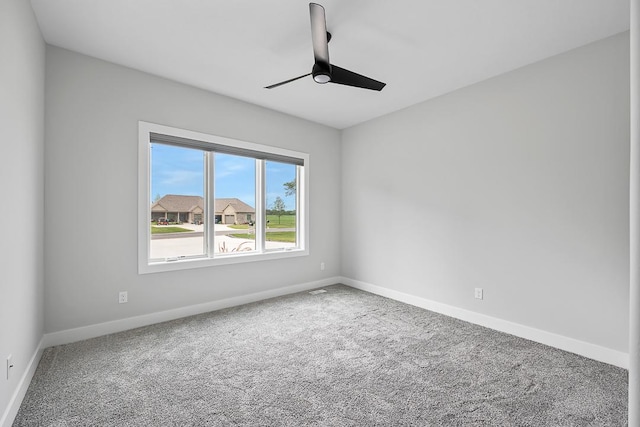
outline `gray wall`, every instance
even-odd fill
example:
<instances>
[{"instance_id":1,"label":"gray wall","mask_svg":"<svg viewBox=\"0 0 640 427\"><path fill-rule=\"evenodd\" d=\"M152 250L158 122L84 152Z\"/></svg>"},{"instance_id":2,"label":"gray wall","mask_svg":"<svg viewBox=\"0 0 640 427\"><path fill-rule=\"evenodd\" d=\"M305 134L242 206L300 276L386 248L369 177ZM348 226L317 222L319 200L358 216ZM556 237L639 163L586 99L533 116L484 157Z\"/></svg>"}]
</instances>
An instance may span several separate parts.
<instances>
[{"instance_id":1,"label":"gray wall","mask_svg":"<svg viewBox=\"0 0 640 427\"><path fill-rule=\"evenodd\" d=\"M20 0L3 0L0 4L0 118L2 157L0 172L0 207L3 227L0 242L0 269L2 276L0 287L0 417L4 414L8 404L29 361L36 350L42 334L43 256L43 156L45 47L29 2ZM11 377L7 382L5 375L5 361L9 354L13 355L14 366Z\"/></svg>"},{"instance_id":2,"label":"gray wall","mask_svg":"<svg viewBox=\"0 0 640 427\"><path fill-rule=\"evenodd\" d=\"M340 215L340 134L336 130L55 47L47 46L46 123L47 149L45 163L45 269L46 279L45 302L45 330L52 332L248 294L335 276L340 272L339 233L337 226ZM310 154L310 256L145 275L137 275L137 148L139 120L306 152ZM129 291L129 304L117 304L119 290ZM324 260L327 269L321 272L319 266Z\"/></svg>"},{"instance_id":3,"label":"gray wall","mask_svg":"<svg viewBox=\"0 0 640 427\"><path fill-rule=\"evenodd\" d=\"M629 245L628 241L629 59L629 37L627 32L514 71L344 131L342 151L343 275L350 278L621 351L627 351ZM474 299L474 287L484 287L484 301Z\"/></svg>"}]
</instances>

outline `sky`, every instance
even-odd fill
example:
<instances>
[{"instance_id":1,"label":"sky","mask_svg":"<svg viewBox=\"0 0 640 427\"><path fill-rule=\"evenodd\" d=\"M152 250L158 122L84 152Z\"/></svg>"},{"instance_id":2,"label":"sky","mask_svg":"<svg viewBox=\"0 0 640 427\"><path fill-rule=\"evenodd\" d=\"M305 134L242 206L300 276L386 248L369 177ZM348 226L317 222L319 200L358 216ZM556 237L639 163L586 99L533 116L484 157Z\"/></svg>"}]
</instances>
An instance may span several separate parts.
<instances>
[{"instance_id":1,"label":"sky","mask_svg":"<svg viewBox=\"0 0 640 427\"><path fill-rule=\"evenodd\" d=\"M154 143L151 147L151 201L168 194L204 196L204 160L203 151L199 150ZM255 208L255 159L223 154L215 154L214 172L215 178L215 198L237 198ZM281 197L285 203L286 210L295 210L295 196L285 196L284 183L295 179L295 165L267 161L266 170L267 208L271 207L277 196Z\"/></svg>"}]
</instances>

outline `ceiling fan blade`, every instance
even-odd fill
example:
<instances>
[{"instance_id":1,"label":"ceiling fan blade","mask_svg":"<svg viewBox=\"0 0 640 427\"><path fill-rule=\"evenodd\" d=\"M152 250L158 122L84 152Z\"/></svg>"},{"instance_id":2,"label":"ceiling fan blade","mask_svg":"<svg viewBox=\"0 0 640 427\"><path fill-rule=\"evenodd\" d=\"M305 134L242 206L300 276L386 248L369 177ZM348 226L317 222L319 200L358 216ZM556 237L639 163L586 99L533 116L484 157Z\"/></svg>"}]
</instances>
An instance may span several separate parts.
<instances>
[{"instance_id":1,"label":"ceiling fan blade","mask_svg":"<svg viewBox=\"0 0 640 427\"><path fill-rule=\"evenodd\" d=\"M328 45L328 41L326 25L325 10L321 5L314 3L309 3L311 26L312 43L315 61L317 63L324 65L328 68L330 63L329 58Z\"/></svg>"},{"instance_id":2,"label":"ceiling fan blade","mask_svg":"<svg viewBox=\"0 0 640 427\"><path fill-rule=\"evenodd\" d=\"M380 91L385 87L386 83L381 82L331 64L331 78L330 82L333 83L350 86L373 90Z\"/></svg>"},{"instance_id":3,"label":"ceiling fan blade","mask_svg":"<svg viewBox=\"0 0 640 427\"><path fill-rule=\"evenodd\" d=\"M272 89L286 84L294 81L311 75L311 73L307 73L307 74L296 77L285 81L281 82L265 87L265 89Z\"/></svg>"}]
</instances>

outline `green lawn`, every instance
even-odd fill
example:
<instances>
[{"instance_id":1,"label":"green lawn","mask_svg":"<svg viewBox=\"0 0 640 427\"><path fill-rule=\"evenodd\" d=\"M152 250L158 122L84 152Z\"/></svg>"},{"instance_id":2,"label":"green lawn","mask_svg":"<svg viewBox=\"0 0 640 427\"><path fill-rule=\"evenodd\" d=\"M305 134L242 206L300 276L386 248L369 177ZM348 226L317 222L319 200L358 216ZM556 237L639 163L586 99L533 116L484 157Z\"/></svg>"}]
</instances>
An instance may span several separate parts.
<instances>
[{"instance_id":1,"label":"green lawn","mask_svg":"<svg viewBox=\"0 0 640 427\"><path fill-rule=\"evenodd\" d=\"M295 243L296 241L296 232L286 231L288 232L270 232L266 233L266 241L272 241L282 242Z\"/></svg>"},{"instance_id":2,"label":"green lawn","mask_svg":"<svg viewBox=\"0 0 640 427\"><path fill-rule=\"evenodd\" d=\"M181 227L173 226L161 226L163 227L155 226L151 226L151 234L158 234L173 233L186 232L190 232L193 230L186 229Z\"/></svg>"},{"instance_id":3,"label":"green lawn","mask_svg":"<svg viewBox=\"0 0 640 427\"><path fill-rule=\"evenodd\" d=\"M266 237L267 241L274 241L281 242L296 243L296 233L289 231L287 232L270 232L266 233ZM248 239L255 240L255 234L231 234L230 236L238 238Z\"/></svg>"},{"instance_id":4,"label":"green lawn","mask_svg":"<svg viewBox=\"0 0 640 427\"><path fill-rule=\"evenodd\" d=\"M295 228L296 226L295 219L296 221L296 215L282 215L279 220L277 215L267 215L267 220L269 221L268 226L270 228Z\"/></svg>"}]
</instances>

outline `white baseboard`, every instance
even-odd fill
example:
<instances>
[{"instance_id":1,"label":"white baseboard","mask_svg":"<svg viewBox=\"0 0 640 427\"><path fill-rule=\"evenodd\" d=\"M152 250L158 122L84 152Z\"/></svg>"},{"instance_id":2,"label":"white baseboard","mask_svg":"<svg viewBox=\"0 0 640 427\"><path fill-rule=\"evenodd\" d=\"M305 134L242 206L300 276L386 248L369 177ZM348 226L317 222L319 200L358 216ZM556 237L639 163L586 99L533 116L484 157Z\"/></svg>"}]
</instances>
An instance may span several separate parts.
<instances>
[{"instance_id":1,"label":"white baseboard","mask_svg":"<svg viewBox=\"0 0 640 427\"><path fill-rule=\"evenodd\" d=\"M271 298L339 283L339 277L333 277L327 279L268 290L251 294L184 307L117 320L56 332L45 334L43 340L43 348L70 343L145 326L171 320L254 302Z\"/></svg>"},{"instance_id":2,"label":"white baseboard","mask_svg":"<svg viewBox=\"0 0 640 427\"><path fill-rule=\"evenodd\" d=\"M27 367L19 381L15 390L9 402L5 411L0 419L0 427L11 427L18 412L21 404L38 365L43 352L43 339L41 339L34 353L28 363Z\"/></svg>"},{"instance_id":3,"label":"white baseboard","mask_svg":"<svg viewBox=\"0 0 640 427\"><path fill-rule=\"evenodd\" d=\"M540 343L599 361L623 368L628 369L629 365L629 355L626 353L538 329L445 304L390 289L380 286L342 277L339 282L351 287L369 292L455 318L516 336Z\"/></svg>"}]
</instances>

